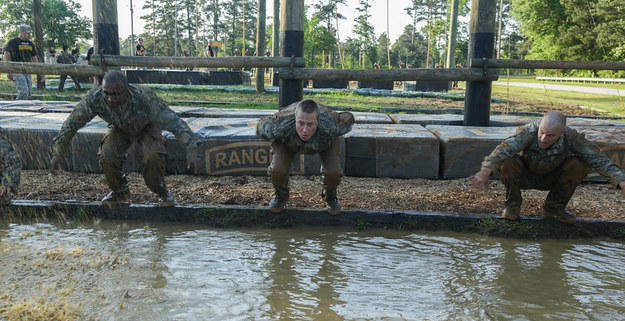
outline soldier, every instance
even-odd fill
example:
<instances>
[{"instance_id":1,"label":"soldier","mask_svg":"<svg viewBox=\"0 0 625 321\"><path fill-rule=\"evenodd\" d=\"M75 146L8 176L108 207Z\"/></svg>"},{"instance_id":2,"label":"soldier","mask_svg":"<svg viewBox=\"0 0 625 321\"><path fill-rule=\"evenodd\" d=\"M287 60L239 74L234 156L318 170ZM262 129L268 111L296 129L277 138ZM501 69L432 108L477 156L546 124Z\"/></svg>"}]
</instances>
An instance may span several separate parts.
<instances>
[{"instance_id":1,"label":"soldier","mask_svg":"<svg viewBox=\"0 0 625 321\"><path fill-rule=\"evenodd\" d=\"M543 207L543 216L571 224L575 222L576 216L565 208L576 188L586 176L591 168L607 178L620 189L625 198L625 173L611 161L599 153L599 149L575 130L566 126L566 117L559 112L548 112L539 122L535 122L519 127L516 134L506 139L483 161L481 170L471 177L473 186L485 188L490 174L497 170L506 188L506 205L502 213L504 219L515 220L519 218L522 200L521 189L536 189L549 191Z\"/></svg>"},{"instance_id":2,"label":"soldier","mask_svg":"<svg viewBox=\"0 0 625 321\"><path fill-rule=\"evenodd\" d=\"M111 206L128 202L130 195L126 177L121 171L127 150L134 141L143 149L143 177L149 189L160 197L160 206L173 206L174 199L166 187L164 176L166 151L161 130L171 131L186 147L188 168L195 167L195 172L199 169L197 157L197 139L186 123L182 120L169 108L165 102L148 89L128 84L125 75L119 71L109 71L104 76L101 87L95 88L84 97L65 121L59 133L54 139L54 152L50 164L53 174L59 167L61 158L65 153L74 134L94 117L99 116L109 124L109 131L103 139L98 152L99 161L107 183L112 191L101 201L105 205Z\"/></svg>"},{"instance_id":3,"label":"soldier","mask_svg":"<svg viewBox=\"0 0 625 321\"><path fill-rule=\"evenodd\" d=\"M272 142L272 153L273 157L268 171L272 179L275 194L269 205L271 212L278 213L285 207L289 197L289 171L292 161L297 153L312 154L319 153L323 167L324 181L324 189L321 195L328 207L328 213L332 215L340 214L341 207L337 198L337 189L342 175L339 161L340 141L338 137L350 131L354 122L354 116L348 112L337 113L329 110L312 100L304 100L290 105L271 116L263 117L257 125L257 136L261 137Z\"/></svg>"},{"instance_id":4,"label":"soldier","mask_svg":"<svg viewBox=\"0 0 625 321\"><path fill-rule=\"evenodd\" d=\"M11 39L7 44L4 50L4 61L23 62L38 62L37 51L34 44L30 40L32 30L29 25L20 25L18 37ZM32 93L32 78L30 74L18 74L8 73L8 79L14 81L17 92L16 100L27 100L31 99ZM44 74L41 79L45 79Z\"/></svg>"},{"instance_id":5,"label":"soldier","mask_svg":"<svg viewBox=\"0 0 625 321\"><path fill-rule=\"evenodd\" d=\"M5 140L0 138L0 206L5 206L9 205L13 195L17 194L18 188L20 181L20 177L21 163L11 145Z\"/></svg>"}]
</instances>

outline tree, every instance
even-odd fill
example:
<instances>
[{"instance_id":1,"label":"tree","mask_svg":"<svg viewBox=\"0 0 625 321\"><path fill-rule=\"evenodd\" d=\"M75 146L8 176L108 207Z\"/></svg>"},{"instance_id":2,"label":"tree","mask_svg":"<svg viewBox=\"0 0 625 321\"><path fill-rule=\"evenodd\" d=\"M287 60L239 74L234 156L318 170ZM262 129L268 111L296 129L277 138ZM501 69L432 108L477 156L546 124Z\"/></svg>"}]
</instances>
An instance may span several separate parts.
<instances>
[{"instance_id":1,"label":"tree","mask_svg":"<svg viewBox=\"0 0 625 321\"><path fill-rule=\"evenodd\" d=\"M92 38L90 19L78 16L77 12L80 11L81 5L72 0L43 0L41 4L42 6L42 21L51 22L43 24L43 37L45 46L57 48L63 45L70 45L81 40L88 40ZM32 18L32 1L26 0L4 0L0 5L0 30L11 38L15 37L18 33L17 26L21 24L26 24L33 25Z\"/></svg>"},{"instance_id":2,"label":"tree","mask_svg":"<svg viewBox=\"0 0 625 321\"><path fill-rule=\"evenodd\" d=\"M425 65L427 69L430 65L430 55L432 52L436 56L440 57L437 46L439 37L445 34L445 23L442 18L445 16L447 1L427 0L412 0L410 6L404 9L412 17L413 23L411 27L411 43L414 44L416 32L416 26L418 22L425 21L426 23L422 29L426 35L427 44L427 48L425 60Z\"/></svg>"},{"instance_id":3,"label":"tree","mask_svg":"<svg viewBox=\"0 0 625 321\"><path fill-rule=\"evenodd\" d=\"M360 46L361 56L361 63L364 68L366 63L363 58L366 56L370 60L372 67L376 60L377 53L375 49L375 35L374 28L370 22L371 15L369 11L371 6L368 0L359 0L359 6L355 9L359 14L354 21L355 23L353 32L357 35Z\"/></svg>"},{"instance_id":4,"label":"tree","mask_svg":"<svg viewBox=\"0 0 625 321\"><path fill-rule=\"evenodd\" d=\"M376 50L377 52L376 56L379 58L378 61L379 65L384 68L388 68L388 63L387 54L387 48L391 47L390 46L390 39L388 38L386 33L384 32L378 37L377 42L377 46ZM394 65L396 62L393 61L393 56L391 51L391 65Z\"/></svg>"},{"instance_id":5,"label":"tree","mask_svg":"<svg viewBox=\"0 0 625 321\"><path fill-rule=\"evenodd\" d=\"M404 31L392 46L392 51L396 53L400 69L401 68L419 68L424 66L427 48L427 41L419 34L415 34L413 40L413 29L411 24L404 27Z\"/></svg>"},{"instance_id":6,"label":"tree","mask_svg":"<svg viewBox=\"0 0 625 321\"><path fill-rule=\"evenodd\" d=\"M304 52L309 54L309 61L306 62L313 67L322 63L320 60L319 63L315 57L316 53L326 52L330 52L336 49L336 39L333 33L329 31L326 27L321 25L319 17L312 17L312 19L305 22L304 39Z\"/></svg>"}]
</instances>

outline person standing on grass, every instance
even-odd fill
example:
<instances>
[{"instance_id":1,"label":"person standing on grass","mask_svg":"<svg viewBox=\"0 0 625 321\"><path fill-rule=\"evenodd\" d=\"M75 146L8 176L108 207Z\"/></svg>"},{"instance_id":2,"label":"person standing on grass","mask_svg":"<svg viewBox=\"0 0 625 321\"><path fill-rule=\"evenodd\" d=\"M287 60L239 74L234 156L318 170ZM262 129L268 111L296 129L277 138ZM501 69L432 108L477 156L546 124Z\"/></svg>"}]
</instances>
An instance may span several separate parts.
<instances>
[{"instance_id":1,"label":"person standing on grass","mask_svg":"<svg viewBox=\"0 0 625 321\"><path fill-rule=\"evenodd\" d=\"M19 33L18 37L14 38L9 41L4 49L4 56L3 61L22 62L38 62L37 51L35 45L30 40L32 30L30 26L25 24L19 26ZM14 81L17 92L16 100L29 100L32 96L32 78L30 74L20 74L8 73L8 79ZM45 79L44 74L41 78Z\"/></svg>"},{"instance_id":2,"label":"person standing on grass","mask_svg":"<svg viewBox=\"0 0 625 321\"><path fill-rule=\"evenodd\" d=\"M272 160L268 170L275 191L273 199L269 202L270 212L279 213L285 208L289 197L289 173L292 161L297 153L312 154L319 154L323 168L324 181L322 196L327 205L328 213L332 215L340 215L341 207L337 197L337 188L340 183L342 174L339 158L340 148L340 141L339 137L351 131L354 121L354 115L348 112L339 113L331 111L312 100L304 100L291 104L273 115L261 118L257 125L256 135L271 142Z\"/></svg>"},{"instance_id":3,"label":"person standing on grass","mask_svg":"<svg viewBox=\"0 0 625 321\"><path fill-rule=\"evenodd\" d=\"M168 190L164 179L166 160L165 140L162 135L161 130L172 132L180 142L186 146L187 154L187 167L197 172L200 167L197 157L197 138L186 123L160 98L149 89L129 84L122 72L114 70L106 73L103 78L102 85L90 91L80 102L64 122L59 133L54 139L53 156L50 162L51 171L55 173L60 167L61 157L65 155L72 138L80 128L97 115L109 124L109 130L102 140L98 154L101 169L104 173L105 179L112 192L102 199L102 205L113 206L129 202L130 194L126 177L122 170L127 151L133 142L143 149L143 169L142 174L149 189L160 197L160 206L174 206L174 198Z\"/></svg>"},{"instance_id":4,"label":"person standing on grass","mask_svg":"<svg viewBox=\"0 0 625 321\"><path fill-rule=\"evenodd\" d=\"M62 47L63 49L62 53L59 54L56 61L60 64L71 64L74 62L73 61L72 57L68 51L68 47L67 45L63 45ZM64 74L60 76L60 81L58 89L61 93L64 89L64 85L67 78L67 74ZM71 76L72 79L76 88L76 89L81 90L81 86L76 76Z\"/></svg>"},{"instance_id":5,"label":"person standing on grass","mask_svg":"<svg viewBox=\"0 0 625 321\"><path fill-rule=\"evenodd\" d=\"M552 218L564 223L571 224L576 220L575 214L565 209L576 188L587 175L591 168L607 178L620 189L625 198L625 173L615 164L600 153L598 147L575 130L566 126L566 118L561 112L548 112L539 122L535 122L519 127L516 134L504 140L482 163L481 170L471 177L474 187L485 188L492 173L497 171L506 189L506 204L501 217L510 220L519 219L522 200L521 189L536 189L549 191L543 207L543 217Z\"/></svg>"}]
</instances>

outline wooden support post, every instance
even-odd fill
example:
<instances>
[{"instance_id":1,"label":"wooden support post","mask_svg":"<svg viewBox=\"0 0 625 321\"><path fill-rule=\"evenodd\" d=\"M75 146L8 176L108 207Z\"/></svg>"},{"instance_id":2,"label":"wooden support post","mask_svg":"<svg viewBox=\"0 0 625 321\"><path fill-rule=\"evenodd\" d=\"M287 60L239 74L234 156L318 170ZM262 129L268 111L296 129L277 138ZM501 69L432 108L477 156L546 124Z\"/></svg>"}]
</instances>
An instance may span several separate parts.
<instances>
[{"instance_id":1,"label":"wooden support post","mask_svg":"<svg viewBox=\"0 0 625 321\"><path fill-rule=\"evenodd\" d=\"M94 43L94 53L97 54L120 55L120 50L118 25L117 0L93 0L93 21Z\"/></svg>"},{"instance_id":2,"label":"wooden support post","mask_svg":"<svg viewBox=\"0 0 625 321\"><path fill-rule=\"evenodd\" d=\"M42 26L42 11L41 0L33 0L33 16L35 37L34 40L35 46L37 49L39 63L45 63L45 52L43 35ZM37 75L37 89L45 89L45 82L43 79L42 75Z\"/></svg>"},{"instance_id":3,"label":"wooden support post","mask_svg":"<svg viewBox=\"0 0 625 321\"><path fill-rule=\"evenodd\" d=\"M281 56L286 57L303 57L304 41L304 0L281 0L280 33L280 42ZM302 80L292 79L279 79L279 108L284 107L303 98L303 84Z\"/></svg>"},{"instance_id":4,"label":"wooden support post","mask_svg":"<svg viewBox=\"0 0 625 321\"><path fill-rule=\"evenodd\" d=\"M470 33L468 58L492 58L494 49L495 29L495 19L496 11L495 0L472 0L471 16L470 21ZM492 81L468 81L466 88L464 110L464 120L463 124L466 126L489 126L490 105L492 88ZM487 65L483 68L486 72Z\"/></svg>"},{"instance_id":5,"label":"wooden support post","mask_svg":"<svg viewBox=\"0 0 625 321\"><path fill-rule=\"evenodd\" d=\"M272 40L272 57L276 57L280 55L280 51L279 47L280 43L280 0L273 0L274 5L273 12ZM271 69L272 75L271 74L272 86L274 83L274 76L277 71L274 67Z\"/></svg>"},{"instance_id":6,"label":"wooden support post","mask_svg":"<svg viewBox=\"0 0 625 321\"><path fill-rule=\"evenodd\" d=\"M258 0L258 8L257 27L256 50L256 55L260 57L265 56L265 46L266 12L266 0ZM265 70L262 68L258 68L256 74L256 92L264 92L264 86Z\"/></svg>"}]
</instances>

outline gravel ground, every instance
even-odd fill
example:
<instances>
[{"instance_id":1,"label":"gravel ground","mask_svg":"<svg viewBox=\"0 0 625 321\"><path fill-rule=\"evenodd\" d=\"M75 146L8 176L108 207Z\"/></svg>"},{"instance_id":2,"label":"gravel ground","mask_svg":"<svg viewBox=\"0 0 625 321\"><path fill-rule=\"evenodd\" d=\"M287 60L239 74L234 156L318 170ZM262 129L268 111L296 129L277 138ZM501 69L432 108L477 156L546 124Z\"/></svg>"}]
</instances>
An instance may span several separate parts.
<instances>
[{"instance_id":1,"label":"gravel ground","mask_svg":"<svg viewBox=\"0 0 625 321\"><path fill-rule=\"evenodd\" d=\"M488 191L479 191L472 188L469 179L445 180L374 178L344 177L339 189L339 199L344 209L364 209L411 210L456 213L468 213L497 215L503 209L505 197L503 185L498 181L491 181ZM267 206L273 191L269 176L202 176L172 175L167 177L168 186L179 204L230 204L254 206L258 205ZM22 170L22 182L17 199L38 200L61 200L98 201L109 192L102 174L91 174L62 172L55 176L44 170ZM579 186L567 208L582 217L625 220L625 200L617 189L608 184L587 183ZM313 208L324 208L320 195L322 183L321 176L292 176L290 207ZM132 172L129 176L129 184L132 195L130 200L134 203L154 203L158 201L157 197L147 189L140 174ZM541 215L542 204L546 195L544 191L527 190L523 192L524 200L521 214L533 216Z\"/></svg>"}]
</instances>

